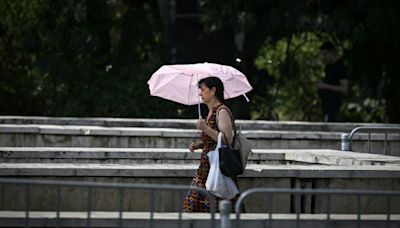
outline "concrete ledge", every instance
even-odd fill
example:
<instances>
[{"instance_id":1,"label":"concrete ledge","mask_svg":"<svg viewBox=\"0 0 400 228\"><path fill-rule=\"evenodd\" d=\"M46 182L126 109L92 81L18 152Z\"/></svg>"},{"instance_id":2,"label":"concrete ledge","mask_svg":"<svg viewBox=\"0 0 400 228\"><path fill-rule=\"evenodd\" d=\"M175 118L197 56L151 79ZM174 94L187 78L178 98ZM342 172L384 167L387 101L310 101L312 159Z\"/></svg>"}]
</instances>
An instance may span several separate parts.
<instances>
[{"instance_id":1,"label":"concrete ledge","mask_svg":"<svg viewBox=\"0 0 400 228\"><path fill-rule=\"evenodd\" d=\"M98 148L76 147L0 147L0 157L5 158L49 158L53 159L60 158L78 158L101 159L123 158L128 159L144 159L148 158L153 159L200 159L200 153L190 153L189 149L169 148Z\"/></svg>"},{"instance_id":2,"label":"concrete ledge","mask_svg":"<svg viewBox=\"0 0 400 228\"><path fill-rule=\"evenodd\" d=\"M0 126L0 133L18 133L33 134L31 133L40 134L67 135L83 135L88 136L92 135L113 136L147 136L170 137L199 137L200 131L192 129L184 129L162 128L140 128L130 127L124 128L110 127L88 126L80 126L58 125L16 125L4 124Z\"/></svg>"},{"instance_id":3,"label":"concrete ledge","mask_svg":"<svg viewBox=\"0 0 400 228\"><path fill-rule=\"evenodd\" d=\"M96 227L119 227L118 212L94 211L91 214L91 226ZM32 227L53 227L57 225L56 213L53 211L32 211L30 214L30 221L29 225ZM59 227L86 227L87 212L68 212L62 211L60 214ZM122 222L123 226L132 227L146 227L150 225L150 212L124 212ZM21 211L0 211L0 227L25 227L25 212ZM183 213L181 223L182 227L210 227L210 214L200 213ZM267 223L268 214L264 213L249 213L247 214L241 214L241 227L245 228L256 227L264 227ZM179 225L179 213L154 213L154 223L155 227L174 228ZM340 228L357 227L357 214L331 214L330 220L330 224ZM326 214L301 214L299 223L300 227L326 227ZM387 218L385 214L367 214L361 216L361 223L362 227L386 227L387 222ZM272 214L272 223L273 227L293 227L296 223L296 214ZM398 227L400 224L400 215L392 214L389 227ZM219 228L220 219L220 215L217 213L215 222ZM234 214L230 214L232 225L235 224L236 218Z\"/></svg>"},{"instance_id":4,"label":"concrete ledge","mask_svg":"<svg viewBox=\"0 0 400 228\"><path fill-rule=\"evenodd\" d=\"M184 138L199 137L201 131L193 129L160 128L121 127L110 127L88 126L53 125L42 125L28 124L24 125L8 124L0 124L0 133L10 133L37 134L70 135L80 135L89 136L93 135L112 136L147 136L170 137L180 137ZM263 138L270 139L277 139L281 138L294 139L329 139L340 140L341 133L337 132L302 131L263 130L244 130L243 132L248 138L263 139ZM365 133L354 135L354 140L367 140L369 135ZM371 140L384 140L385 138L383 134L371 134ZM400 134L388 134L388 140L400 140Z\"/></svg>"},{"instance_id":5,"label":"concrete ledge","mask_svg":"<svg viewBox=\"0 0 400 228\"><path fill-rule=\"evenodd\" d=\"M87 164L51 163L0 163L0 176L51 176L58 177L58 176L107 177L193 177L199 165L189 164L136 164L132 165L110 164ZM281 177L310 178L387 178L391 179L400 178L400 166L338 166L316 165L259 165L251 164L247 166L245 173L240 177Z\"/></svg>"},{"instance_id":6,"label":"concrete ledge","mask_svg":"<svg viewBox=\"0 0 400 228\"><path fill-rule=\"evenodd\" d=\"M197 120L193 119L151 119L129 118L99 118L65 117L49 117L27 116L0 116L0 124L38 124L61 125L77 125L98 126L121 127L145 127L168 128L183 128L194 129ZM237 126L244 129L275 130L320 131L341 131L348 132L359 126L383 126L400 127L400 124L388 124L366 123L335 123L313 122L291 121L276 121L254 120L236 120Z\"/></svg>"},{"instance_id":7,"label":"concrete ledge","mask_svg":"<svg viewBox=\"0 0 400 228\"><path fill-rule=\"evenodd\" d=\"M114 127L84 126L54 125L30 125L0 124L0 133L23 134L63 135L95 136L139 136L143 137L147 136L160 137L171 137L188 138L199 137L201 132L199 130L191 129L158 128L149 128L127 127L122 128ZM262 130L244 130L243 132L248 138L253 139L306 139L317 140L321 139L336 140L341 140L341 133L337 132L300 131ZM353 140L368 140L368 134L364 133L361 133L354 136ZM389 134L387 139L390 141L400 141L400 134ZM371 140L384 140L385 138L383 134L371 134Z\"/></svg>"},{"instance_id":8,"label":"concrete ledge","mask_svg":"<svg viewBox=\"0 0 400 228\"><path fill-rule=\"evenodd\" d=\"M187 148L190 143L194 141L198 141L200 137L200 131L192 129L142 128L121 128L89 126L34 125L0 125L0 146L5 147L95 147L118 148ZM243 131L250 140L254 149L340 149L341 137L341 133L335 132L282 131L249 130L251 131ZM388 134L387 153L384 149L384 134L372 134L372 138L370 151L367 143L365 143L368 139L368 134L357 134L353 142L352 147L354 151L363 152L371 152L381 154L387 154L396 156L400 156L400 134Z\"/></svg>"},{"instance_id":9,"label":"concrete ledge","mask_svg":"<svg viewBox=\"0 0 400 228\"><path fill-rule=\"evenodd\" d=\"M266 153L270 154L277 153L277 154L284 153L285 155L284 161L295 161L305 163L318 164L333 165L342 166L365 165L400 165L400 158L395 156L391 156L375 154L367 153L360 153L347 151L323 149L310 149L306 150L302 149L276 149L278 150L270 149L252 149L257 154L262 154Z\"/></svg>"},{"instance_id":10,"label":"concrete ledge","mask_svg":"<svg viewBox=\"0 0 400 228\"><path fill-rule=\"evenodd\" d=\"M30 163L56 163L80 163L84 162L89 163L114 163L121 162L133 164L142 163L154 164L155 163L176 163L181 162L180 164L191 162L199 164L200 152L190 153L188 149L154 148L89 148L83 147L79 148L69 147L0 147L0 161L7 163L13 162ZM334 150L327 150L309 149L305 150L289 149L253 149L253 153L249 157L249 164L270 164L274 162L279 162L283 164L290 163L303 163L345 166L360 165L400 165L400 157L389 156L366 153L362 153Z\"/></svg>"},{"instance_id":11,"label":"concrete ledge","mask_svg":"<svg viewBox=\"0 0 400 228\"><path fill-rule=\"evenodd\" d=\"M97 163L111 163L134 164L146 163L151 164L159 163L166 164L170 163L175 164L183 164L188 163L195 164L199 164L200 155L199 151L192 153L187 149L157 148L89 148L83 147L79 148L67 147L0 147L0 162L10 163ZM285 155L284 151L277 153L255 153L250 155L249 159L249 163L261 163L284 162Z\"/></svg>"}]
</instances>

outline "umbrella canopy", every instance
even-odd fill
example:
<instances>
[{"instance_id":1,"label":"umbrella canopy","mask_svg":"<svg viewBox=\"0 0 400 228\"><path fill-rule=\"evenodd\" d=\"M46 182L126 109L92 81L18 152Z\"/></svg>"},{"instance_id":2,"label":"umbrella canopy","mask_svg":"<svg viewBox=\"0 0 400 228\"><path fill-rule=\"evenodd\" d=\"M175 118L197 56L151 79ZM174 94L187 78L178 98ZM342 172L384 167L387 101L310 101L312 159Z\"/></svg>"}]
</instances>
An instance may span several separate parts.
<instances>
[{"instance_id":1,"label":"umbrella canopy","mask_svg":"<svg viewBox=\"0 0 400 228\"><path fill-rule=\"evenodd\" d=\"M224 98L228 99L243 95L252 90L252 88L245 75L236 69L230 66L211 63L201 63L197 64L165 65L164 65L155 72L148 82L151 96L156 96L183 104L188 105L193 105L201 103L199 95L198 81L204 78L212 76L220 78L224 85Z\"/></svg>"}]
</instances>

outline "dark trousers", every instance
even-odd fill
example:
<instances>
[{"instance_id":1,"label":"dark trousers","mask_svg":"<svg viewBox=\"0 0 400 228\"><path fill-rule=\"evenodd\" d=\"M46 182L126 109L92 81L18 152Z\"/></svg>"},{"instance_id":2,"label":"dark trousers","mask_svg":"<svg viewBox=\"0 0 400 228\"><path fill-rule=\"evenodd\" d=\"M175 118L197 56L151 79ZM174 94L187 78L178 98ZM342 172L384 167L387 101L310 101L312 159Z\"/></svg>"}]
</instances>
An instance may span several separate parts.
<instances>
[{"instance_id":1,"label":"dark trousers","mask_svg":"<svg viewBox=\"0 0 400 228\"><path fill-rule=\"evenodd\" d=\"M336 101L322 100L322 114L323 114L322 118L323 122L335 122L337 121L337 117L339 113L341 105L341 101Z\"/></svg>"}]
</instances>

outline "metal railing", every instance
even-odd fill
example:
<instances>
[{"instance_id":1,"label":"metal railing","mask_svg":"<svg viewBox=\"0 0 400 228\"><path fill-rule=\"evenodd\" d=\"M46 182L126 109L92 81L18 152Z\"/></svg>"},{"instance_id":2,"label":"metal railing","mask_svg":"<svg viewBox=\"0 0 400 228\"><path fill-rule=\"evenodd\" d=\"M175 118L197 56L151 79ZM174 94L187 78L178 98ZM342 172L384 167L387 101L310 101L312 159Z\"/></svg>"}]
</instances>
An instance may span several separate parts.
<instances>
[{"instance_id":1,"label":"metal railing","mask_svg":"<svg viewBox=\"0 0 400 228\"><path fill-rule=\"evenodd\" d=\"M119 206L117 227L123 227L123 220L124 191L131 189L150 190L150 195L149 200L150 206L149 227L155 227L154 221L155 199L155 191L159 190L176 191L185 191L189 190L196 191L206 196L210 202L210 227L213 228L217 227L215 218L216 210L216 198L206 190L202 188L177 185L139 184L112 183L90 182L61 181L53 180L34 180L14 179L0 178L0 185L20 185L24 186L25 202L25 227L30 227L31 198L30 193L32 186L51 186L55 187L56 193L56 211L55 227L61 227L60 219L61 197L61 188L66 187L74 187L83 188L87 190L86 227L91 227L92 199L93 189L106 188L118 190L119 196ZM244 200L251 195L258 194L266 194L267 198L266 204L270 206L267 209L268 216L265 220L265 227L273 228L273 203L274 195L279 194L288 194L294 197L294 212L296 216L294 222L296 228L300 228L301 216L301 196L306 195L316 196L318 195L326 197L326 207L323 214L326 214L326 228L336 222L331 219L332 204L331 200L334 195L351 196L356 197L357 223L355 227L360 228L362 223L361 203L362 197L371 196L384 197L386 200L384 204L386 209L384 214L387 219L381 222L385 222L387 228L391 227L392 223L391 216L391 203L394 197L400 197L400 191L382 191L360 190L324 189L293 189L271 188L253 188L242 193L236 202L235 207L236 220L234 224L236 228L240 228L240 221ZM230 219L231 205L231 201L222 200L219 205L219 209L221 213L220 228L229 228L233 227ZM178 227L182 227L182 211L179 209L179 216Z\"/></svg>"},{"instance_id":2,"label":"metal railing","mask_svg":"<svg viewBox=\"0 0 400 228\"><path fill-rule=\"evenodd\" d=\"M329 227L331 224L331 199L333 195L341 195L354 196L356 197L357 211L357 228L361 228L361 196L381 196L386 197L386 227L390 228L391 222L391 197L400 197L400 191L382 191L360 190L352 190L330 189L292 189L270 188L255 188L246 191L241 194L236 203L235 208L236 218L236 222L235 227L240 228L240 219L241 211L243 204L244 200L249 196L254 194L258 194L262 193L267 195L267 203L269 203L268 217L266 220L266 227L272 228L272 224L273 220L272 215L273 207L272 203L274 194L288 194L295 196L295 212L296 214L295 227L298 228L300 227L300 216L301 212L300 203L300 197L303 195L324 195L326 198L326 227ZM222 218L225 215L221 215Z\"/></svg>"},{"instance_id":3,"label":"metal railing","mask_svg":"<svg viewBox=\"0 0 400 228\"><path fill-rule=\"evenodd\" d=\"M360 133L362 131L366 131L368 134L368 153L372 152L371 151L371 134L372 132L377 133L381 133L385 135L384 142L384 154L387 155L388 134L390 133L399 132L400 134L400 127L366 127L360 126L362 127L357 127L353 129L350 133L351 134L342 134L341 137L341 150L346 151L350 151L352 150L352 146L353 138L356 133Z\"/></svg>"},{"instance_id":4,"label":"metal railing","mask_svg":"<svg viewBox=\"0 0 400 228\"><path fill-rule=\"evenodd\" d=\"M123 207L125 200L124 195L124 191L130 189L150 190L150 195L149 199L150 207L149 227L154 228L155 192L156 190L176 191L181 192L190 190L192 191L196 191L200 194L204 194L210 202L210 209L211 219L210 223L212 228L216 227L215 217L216 211L216 198L203 188L178 185L141 184L110 183L92 182L61 181L53 180L44 180L14 179L0 178L0 185L20 185L25 186L25 227L30 227L30 207L31 205L30 190L32 186L54 186L56 189L56 227L60 227L61 190L62 187L71 187L86 188L87 194L87 210L86 227L91 227L92 197L93 192L92 190L96 188L106 188L118 190L119 198L118 223L118 227L122 227L123 211ZM182 226L182 210L179 210L178 228ZM179 202L178 205L182 203L183 202Z\"/></svg>"}]
</instances>

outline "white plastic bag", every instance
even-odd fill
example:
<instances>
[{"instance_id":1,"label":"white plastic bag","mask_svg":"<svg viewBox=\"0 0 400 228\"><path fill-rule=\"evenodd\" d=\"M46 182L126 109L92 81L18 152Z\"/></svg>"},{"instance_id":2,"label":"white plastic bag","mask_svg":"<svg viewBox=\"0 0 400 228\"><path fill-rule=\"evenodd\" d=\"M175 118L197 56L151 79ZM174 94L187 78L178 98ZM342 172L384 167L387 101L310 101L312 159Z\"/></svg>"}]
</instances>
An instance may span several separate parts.
<instances>
[{"instance_id":1,"label":"white plastic bag","mask_svg":"<svg viewBox=\"0 0 400 228\"><path fill-rule=\"evenodd\" d=\"M219 159L219 154L218 150L221 146L221 138L222 134L221 131L218 135L218 141L216 149L207 153L208 159L209 157L210 168L206 183L206 189L211 193L216 196L220 198L229 200L234 198L239 192L239 191L232 179L222 174L220 170Z\"/></svg>"}]
</instances>

